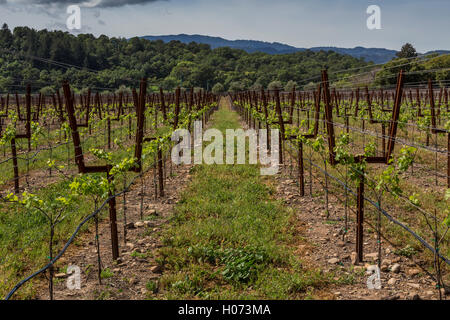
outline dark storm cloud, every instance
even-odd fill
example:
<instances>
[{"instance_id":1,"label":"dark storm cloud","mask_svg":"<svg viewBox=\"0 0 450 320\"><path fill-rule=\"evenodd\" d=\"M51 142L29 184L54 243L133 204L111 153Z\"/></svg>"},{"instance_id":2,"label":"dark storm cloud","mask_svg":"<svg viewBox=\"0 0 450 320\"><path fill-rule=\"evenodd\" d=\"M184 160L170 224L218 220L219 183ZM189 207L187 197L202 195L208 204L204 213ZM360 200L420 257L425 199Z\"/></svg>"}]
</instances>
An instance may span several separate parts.
<instances>
[{"instance_id":1,"label":"dark storm cloud","mask_svg":"<svg viewBox=\"0 0 450 320\"><path fill-rule=\"evenodd\" d=\"M23 0L19 1L15 0L0 0L0 4L4 4L7 2L15 4L17 3L24 4L49 5L47 6L56 5L68 5L77 4L84 5L92 7L104 7L102 8L111 7L119 7L127 5L132 5L145 4L155 2L160 0L86 0L84 1L76 0L26 0L28 1Z\"/></svg>"},{"instance_id":2,"label":"dark storm cloud","mask_svg":"<svg viewBox=\"0 0 450 320\"><path fill-rule=\"evenodd\" d=\"M150 3L158 1L159 0L102 0L98 6L99 7L118 7L126 5L130 5L143 4Z\"/></svg>"}]
</instances>

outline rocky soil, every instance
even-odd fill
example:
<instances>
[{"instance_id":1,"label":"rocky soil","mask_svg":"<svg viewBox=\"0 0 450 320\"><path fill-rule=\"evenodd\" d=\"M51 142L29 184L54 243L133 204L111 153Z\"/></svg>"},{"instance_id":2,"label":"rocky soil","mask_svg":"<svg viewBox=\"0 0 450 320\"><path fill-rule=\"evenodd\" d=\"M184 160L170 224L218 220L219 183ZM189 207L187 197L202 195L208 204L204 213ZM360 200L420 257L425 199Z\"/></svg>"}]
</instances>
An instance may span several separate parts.
<instances>
[{"instance_id":1,"label":"rocky soil","mask_svg":"<svg viewBox=\"0 0 450 320\"><path fill-rule=\"evenodd\" d=\"M347 235L343 237L344 229L344 207L333 195L329 194L329 215L327 219L324 195L309 196L309 184L306 178L305 197L300 197L298 182L292 177L298 173L285 167L282 173L276 177L278 183L277 196L294 209L302 227L301 235L309 242L298 250L304 255L304 259L326 272L335 272L337 277L344 275L354 277L354 283L331 288L331 292L335 299L342 300L357 299L385 299L389 300L406 299L439 299L439 292L436 288L436 284L430 274L423 268L421 263L395 253L396 249L384 240L382 241L381 274L381 290L368 289L367 281L371 274L367 269L372 265L377 265L378 251L376 233L369 233L367 225L365 229L364 240L364 263L356 263L355 225L353 220L350 220ZM323 186L313 179L312 193L323 190ZM441 289L443 298L449 297L448 287L447 291Z\"/></svg>"}]
</instances>

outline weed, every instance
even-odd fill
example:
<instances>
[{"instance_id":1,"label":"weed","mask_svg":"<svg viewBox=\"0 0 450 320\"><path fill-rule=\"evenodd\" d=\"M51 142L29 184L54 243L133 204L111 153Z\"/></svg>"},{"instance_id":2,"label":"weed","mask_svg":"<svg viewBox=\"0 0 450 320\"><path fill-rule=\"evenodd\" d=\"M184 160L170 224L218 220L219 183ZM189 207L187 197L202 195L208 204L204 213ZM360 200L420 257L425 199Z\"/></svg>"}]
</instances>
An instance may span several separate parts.
<instances>
[{"instance_id":1,"label":"weed","mask_svg":"<svg viewBox=\"0 0 450 320\"><path fill-rule=\"evenodd\" d=\"M106 268L101 271L101 278L104 279L110 278L114 276L114 273L108 268Z\"/></svg>"}]
</instances>

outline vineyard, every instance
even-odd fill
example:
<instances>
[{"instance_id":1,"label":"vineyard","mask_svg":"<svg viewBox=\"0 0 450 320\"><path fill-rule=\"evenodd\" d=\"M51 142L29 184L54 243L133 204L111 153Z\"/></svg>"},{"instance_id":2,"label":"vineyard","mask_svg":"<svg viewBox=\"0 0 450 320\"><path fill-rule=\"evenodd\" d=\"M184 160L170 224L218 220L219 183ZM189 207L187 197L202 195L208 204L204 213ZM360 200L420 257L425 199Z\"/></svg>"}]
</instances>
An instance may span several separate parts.
<instances>
[{"instance_id":1,"label":"vineyard","mask_svg":"<svg viewBox=\"0 0 450 320\"><path fill-rule=\"evenodd\" d=\"M382 270L388 271L388 266L383 262L382 253L384 244L388 243L397 249L396 253L420 260L417 264L421 270L434 278L438 289L443 288L448 279L449 254L448 231L450 223L448 207L450 180L450 136L448 130L448 91L443 87L435 90L432 79L424 84L404 88L406 75L402 70L398 73L396 89L369 90L367 86L362 88L339 90L329 88L328 74L325 70L316 90L311 92L278 92L245 92L232 96L237 110L251 128L278 127L282 133L282 150L278 160L296 181L299 196L304 197L308 191L310 197L318 196L314 187L319 188L324 199L324 218L340 225L338 236L344 241L351 237L356 247L350 258L353 263L367 261L363 248L373 240L376 253L370 255ZM445 290L439 292L441 298Z\"/></svg>"},{"instance_id":2,"label":"vineyard","mask_svg":"<svg viewBox=\"0 0 450 320\"><path fill-rule=\"evenodd\" d=\"M210 115L217 107L217 96L205 92L182 94L179 89L174 93L146 94L147 82L143 79L138 91L110 96L95 94L77 95L72 92L68 83L63 84L63 95L57 94L50 97L31 94L29 85L25 95L8 95L1 97L2 107L2 143L3 147L2 172L2 199L9 204L1 209L9 214L2 217L2 234L8 234L11 238L2 243L2 269L2 278L2 293L10 283L7 278L28 269L19 262L29 257L43 263L47 257L47 265L16 286L10 295L28 280L48 270L51 293L53 277L53 263L59 259L85 225L93 219L98 230L98 216L104 207L108 207L110 228L110 244L113 260L119 259L119 245L117 225L117 199L122 195L123 241L127 242L126 194L133 185L140 184L140 217L144 215L144 195L152 190L152 198L164 197L165 178L171 173L172 167L166 167L172 133L177 129L189 128L196 119L206 123ZM101 275L100 247L97 233L98 271ZM41 248L45 237L49 237L47 249ZM152 181L142 178L151 171L153 175ZM68 240L67 232L74 232ZM6 273L6 268L11 268L11 274Z\"/></svg>"},{"instance_id":3,"label":"vineyard","mask_svg":"<svg viewBox=\"0 0 450 320\"><path fill-rule=\"evenodd\" d=\"M329 72L324 69L311 90L253 90L215 94L205 91L177 89L173 92L147 92L149 85L144 77L134 89L123 88L108 94L88 90L77 94L66 80L54 94L36 93L31 85L26 86L23 93L7 93L0 96L1 169L0 240L0 293L7 298L33 298L40 283L46 282L48 298L53 300L56 285L61 282L62 262L67 251L74 251L92 232L96 280L101 284L113 271L104 267L106 254L110 266L123 260L123 248L133 248L129 241L134 229L144 227L159 229L153 220L157 214L150 204L171 202L174 190L181 188L180 167L171 162L172 135L178 128L192 131L196 120L208 127L212 118L218 121L236 113L246 128L256 130L267 128L280 130L279 177L290 180L294 190L281 195L283 205L298 212L297 220L303 220L303 199L308 199L318 220L333 226L335 237L324 241L332 247L350 247L350 254L333 262L326 252L318 252L332 264L339 266L349 265L362 267L367 261L377 265L384 273L395 272L394 255L408 260L413 267L410 276L424 275L434 287L434 296L443 300L448 292L450 255L449 219L450 183L450 118L448 88L431 79L426 82L409 81L414 72L398 71L395 88L388 86L376 88L364 85L337 88L330 85ZM236 259L250 260L260 267L278 263L269 253L243 247L222 250L194 243L183 251L177 252L172 240L159 245L167 247L166 260L160 261L154 273L165 268L175 273L183 269L182 262L166 261L190 253L186 260L228 266ZM228 268L221 273L231 284L249 282L255 270L247 273ZM171 285L191 298L198 288L179 289L183 279ZM254 206L252 220L262 219L268 209ZM181 247L190 241L188 236L183 242L175 231L171 237L178 240ZM103 220L107 222L109 234L98 232ZM305 293L304 287L320 285L311 280L311 285L297 285L297 291ZM345 280L327 279L327 284L337 285ZM145 259L144 253L133 250L135 257ZM188 170L193 176L197 169L192 165ZM229 240L222 236L220 247ZM203 208L200 200L192 206ZM179 201L183 207L190 199ZM158 291L153 287L147 286L148 291ZM199 231L190 238L201 237ZM215 224L216 229L226 227Z\"/></svg>"}]
</instances>

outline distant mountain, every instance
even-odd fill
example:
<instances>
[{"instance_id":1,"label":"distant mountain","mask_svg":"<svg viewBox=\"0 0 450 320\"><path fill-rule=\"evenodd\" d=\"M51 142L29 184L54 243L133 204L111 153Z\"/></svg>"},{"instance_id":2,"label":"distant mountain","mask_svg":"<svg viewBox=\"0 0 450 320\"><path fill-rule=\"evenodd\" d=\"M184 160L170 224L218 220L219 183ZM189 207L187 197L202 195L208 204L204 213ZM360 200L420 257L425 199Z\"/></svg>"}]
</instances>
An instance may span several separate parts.
<instances>
[{"instance_id":1,"label":"distant mountain","mask_svg":"<svg viewBox=\"0 0 450 320\"><path fill-rule=\"evenodd\" d=\"M214 37L201 35L194 35L181 34L177 35L148 36L141 37L150 40L161 40L165 42L175 41L179 41L183 43L188 43L192 42L208 44L213 49L220 47L228 47L236 49L241 49L251 53L259 51L271 54L278 54L291 53L304 50L306 49L301 49L291 46L279 43L273 43L251 40L229 40L218 37Z\"/></svg>"},{"instance_id":2,"label":"distant mountain","mask_svg":"<svg viewBox=\"0 0 450 320\"><path fill-rule=\"evenodd\" d=\"M200 35L194 35L180 34L178 35L144 36L143 38L150 40L161 40L165 42L169 42L174 40L184 43L188 43L192 42L208 44L213 49L220 47L227 47L244 50L250 53L257 52L262 52L270 54L285 54L308 50L305 48L300 48L276 42L272 43L268 42L252 40L228 40L223 38ZM395 57L396 51L380 48L366 48L362 47L348 48L326 47L314 47L309 50L316 51L324 50L326 51L330 50L342 54L347 54L357 58L363 58L367 61L372 61L375 63L383 63L388 61Z\"/></svg>"},{"instance_id":3,"label":"distant mountain","mask_svg":"<svg viewBox=\"0 0 450 320\"><path fill-rule=\"evenodd\" d=\"M396 55L397 51L381 48L368 48L357 46L359 47L351 48L325 47L314 47L309 50L316 51L321 51L319 50L330 51L328 50L334 51L340 54L347 54L352 56L356 58L364 58L367 62L371 61L377 64L387 62L393 59Z\"/></svg>"},{"instance_id":4,"label":"distant mountain","mask_svg":"<svg viewBox=\"0 0 450 320\"><path fill-rule=\"evenodd\" d=\"M433 50L435 51L430 51L425 54L429 54L436 53L441 55L442 54L450 54L450 50Z\"/></svg>"}]
</instances>

